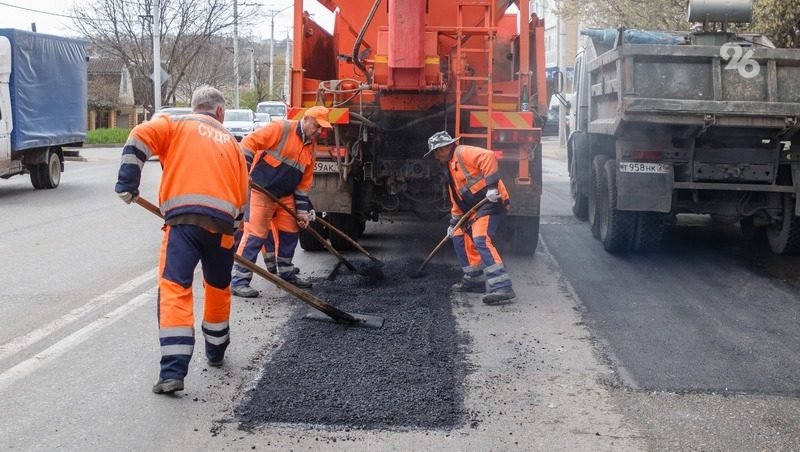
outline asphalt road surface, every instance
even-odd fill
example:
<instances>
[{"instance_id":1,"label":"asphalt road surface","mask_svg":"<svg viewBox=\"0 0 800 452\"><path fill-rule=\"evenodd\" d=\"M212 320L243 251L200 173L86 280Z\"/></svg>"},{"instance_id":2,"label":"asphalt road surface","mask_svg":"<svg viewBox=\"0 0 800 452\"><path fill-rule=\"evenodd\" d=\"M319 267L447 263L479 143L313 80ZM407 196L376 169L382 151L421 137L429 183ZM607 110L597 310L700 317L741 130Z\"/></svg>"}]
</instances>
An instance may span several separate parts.
<instances>
[{"instance_id":1,"label":"asphalt road surface","mask_svg":"<svg viewBox=\"0 0 800 452\"><path fill-rule=\"evenodd\" d=\"M263 296L253 300L233 299L232 340L224 368L209 368L202 358L202 340L198 342L184 391L171 398L150 393L158 371L155 270L161 237L159 220L139 207L123 205L113 192L120 149L82 150L85 161L69 161L58 190L33 190L25 175L0 181L0 288L0 413L0 450L366 450L519 451L736 450L796 450L800 440L800 402L797 398L797 259L773 259L761 246L742 246L735 227L708 225L705 218L689 218L669 230L666 250L658 254L611 256L592 238L587 226L571 217L565 163L558 158L545 158L542 240L534 257L504 256L518 296L514 303L490 308L475 294L443 295L440 288L458 267L448 247L431 261L437 277L411 280L400 265L387 264L387 282L360 292L375 296L369 313L386 315L387 327L379 331L332 331L321 336L301 318L307 307L264 281L253 281ZM423 259L441 237L446 226L397 217L369 224L363 244L382 260ZM338 287L323 282L337 260L330 255L297 251L296 264L315 281L317 294L347 304L346 273ZM270 404L283 403L306 387L308 407L295 403L289 419L271 415ZM154 202L160 171L156 162L147 162L142 194ZM264 422L244 422L241 415L261 387L268 392L257 407ZM421 410L392 411L425 395L431 419ZM411 294L411 303L381 307L380 302ZM200 312L202 290L198 273L195 281L196 313ZM435 296L435 304L422 308L413 296ZM346 409L349 402L357 408L337 417L331 406ZM312 340L318 357L300 351ZM301 378L278 380L299 369ZM558 149L548 141L548 156Z\"/></svg>"}]
</instances>

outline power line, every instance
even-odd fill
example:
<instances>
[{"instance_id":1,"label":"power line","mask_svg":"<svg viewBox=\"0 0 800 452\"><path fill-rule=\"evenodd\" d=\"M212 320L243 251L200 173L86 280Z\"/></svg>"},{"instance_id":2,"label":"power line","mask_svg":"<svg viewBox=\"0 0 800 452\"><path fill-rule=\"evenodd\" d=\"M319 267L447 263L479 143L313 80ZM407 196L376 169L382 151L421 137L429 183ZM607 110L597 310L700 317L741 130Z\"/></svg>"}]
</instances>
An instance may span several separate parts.
<instances>
[{"instance_id":1,"label":"power line","mask_svg":"<svg viewBox=\"0 0 800 452\"><path fill-rule=\"evenodd\" d=\"M0 2L0 6L1 5L9 7L28 11L47 15L56 16L73 19L81 19L83 18L74 16L51 12L38 10L30 8L14 5L2 2Z\"/></svg>"}]
</instances>

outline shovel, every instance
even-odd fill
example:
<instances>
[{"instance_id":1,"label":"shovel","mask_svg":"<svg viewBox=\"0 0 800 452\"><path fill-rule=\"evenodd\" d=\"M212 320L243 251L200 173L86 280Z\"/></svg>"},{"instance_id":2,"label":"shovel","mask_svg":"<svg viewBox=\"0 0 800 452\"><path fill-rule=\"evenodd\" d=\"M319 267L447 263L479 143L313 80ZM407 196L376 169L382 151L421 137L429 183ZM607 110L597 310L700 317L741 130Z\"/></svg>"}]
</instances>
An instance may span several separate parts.
<instances>
[{"instance_id":1,"label":"shovel","mask_svg":"<svg viewBox=\"0 0 800 452\"><path fill-rule=\"evenodd\" d=\"M305 302L315 309L325 314L324 319L333 321L351 326L358 326L372 328L381 328L385 321L382 317L359 314L351 314L340 310L310 293L299 288L249 261L238 254L234 254L234 260L241 265L253 272L261 276L280 288L299 299ZM160 209L142 197L138 197L135 202L158 217L163 218ZM321 319L318 317L308 316L315 319Z\"/></svg>"},{"instance_id":2,"label":"shovel","mask_svg":"<svg viewBox=\"0 0 800 452\"><path fill-rule=\"evenodd\" d=\"M381 268L384 264L370 253L354 240L342 231L335 227L330 223L318 216L315 221L319 222L324 227L340 236L365 255L374 263L374 268ZM340 260L326 278L331 281L334 280L339 268L341 264Z\"/></svg>"},{"instance_id":3,"label":"shovel","mask_svg":"<svg viewBox=\"0 0 800 452\"><path fill-rule=\"evenodd\" d=\"M427 264L448 240L449 236L446 235L431 252L415 273L409 276L412 278L418 278L422 276L422 271ZM454 226L454 230L460 228L466 220L472 216L480 207L488 201L488 199L484 198L463 215Z\"/></svg>"},{"instance_id":4,"label":"shovel","mask_svg":"<svg viewBox=\"0 0 800 452\"><path fill-rule=\"evenodd\" d=\"M359 269L345 258L345 257L328 243L328 241L312 228L305 229L313 236L333 255L352 272L365 276L383 278L383 273L380 267L369 266ZM282 202L274 195L262 187L259 186L251 181L249 186L253 189L265 195L287 212L299 223L300 220L296 213ZM331 272L332 277L336 272Z\"/></svg>"}]
</instances>

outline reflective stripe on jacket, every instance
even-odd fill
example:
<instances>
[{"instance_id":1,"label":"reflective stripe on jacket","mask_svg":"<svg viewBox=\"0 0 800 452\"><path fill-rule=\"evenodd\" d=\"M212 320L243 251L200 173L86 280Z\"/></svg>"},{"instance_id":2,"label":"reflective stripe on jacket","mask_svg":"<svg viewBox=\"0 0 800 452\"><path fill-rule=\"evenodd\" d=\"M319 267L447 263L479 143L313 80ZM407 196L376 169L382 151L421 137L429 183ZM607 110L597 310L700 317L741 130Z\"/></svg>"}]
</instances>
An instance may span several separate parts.
<instances>
[{"instance_id":1,"label":"reflective stripe on jacket","mask_svg":"<svg viewBox=\"0 0 800 452\"><path fill-rule=\"evenodd\" d=\"M287 195L294 194L297 212L306 212L311 209L311 205L308 194L313 182L313 172L315 157L313 151L314 143L304 143L300 121L285 121L275 121L260 129L250 134L242 140L241 146L244 153L254 153L254 160L250 170L250 176L254 183L264 188L279 198Z\"/></svg>"},{"instance_id":2,"label":"reflective stripe on jacket","mask_svg":"<svg viewBox=\"0 0 800 452\"><path fill-rule=\"evenodd\" d=\"M216 218L231 224L243 213L247 200L247 166L234 137L214 118L205 114L193 114L174 118L166 115L139 125L132 130L122 152L122 159L115 191L138 193L142 168L147 158L153 155L158 156L163 168L159 193L159 205L166 220L182 214L199 214Z\"/></svg>"},{"instance_id":3,"label":"reflective stripe on jacket","mask_svg":"<svg viewBox=\"0 0 800 452\"><path fill-rule=\"evenodd\" d=\"M458 145L455 149L451 158L447 165L447 176L452 206L451 214L455 217L459 217L484 198L489 188L497 188L501 195L501 202L480 209L480 213L491 213L495 210L504 210L509 202L509 196L505 186L500 178L497 160L493 152L480 147L465 145Z\"/></svg>"}]
</instances>

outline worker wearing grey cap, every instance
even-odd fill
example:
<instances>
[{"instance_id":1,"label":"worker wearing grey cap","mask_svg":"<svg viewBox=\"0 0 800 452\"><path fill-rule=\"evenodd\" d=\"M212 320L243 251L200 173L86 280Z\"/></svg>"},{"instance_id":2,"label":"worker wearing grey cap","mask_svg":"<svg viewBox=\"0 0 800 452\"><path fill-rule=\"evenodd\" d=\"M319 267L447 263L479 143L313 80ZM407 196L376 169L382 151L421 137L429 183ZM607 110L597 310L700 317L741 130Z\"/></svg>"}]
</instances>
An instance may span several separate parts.
<instances>
[{"instance_id":1,"label":"worker wearing grey cap","mask_svg":"<svg viewBox=\"0 0 800 452\"><path fill-rule=\"evenodd\" d=\"M511 281L499 253L494 245L493 240L500 223L507 214L509 207L509 196L498 171L498 162L493 152L480 147L456 144L459 138L452 138L445 130L434 134L428 140L428 151L425 156L433 153L436 159L443 165L452 204L450 224L447 235L452 239L456 253L464 273L462 280L452 286L452 291L484 293L483 302L490 305L506 303L515 297ZM457 231L454 227L461 217L483 199L488 200Z\"/></svg>"}]
</instances>

